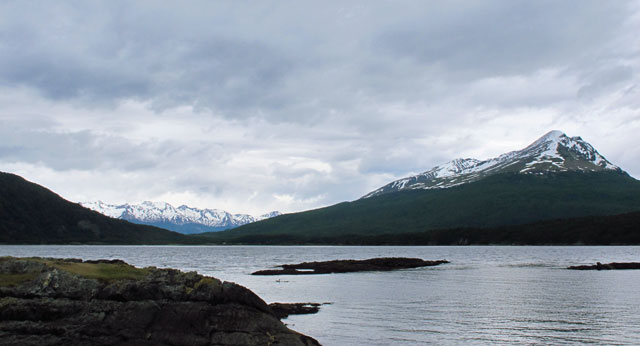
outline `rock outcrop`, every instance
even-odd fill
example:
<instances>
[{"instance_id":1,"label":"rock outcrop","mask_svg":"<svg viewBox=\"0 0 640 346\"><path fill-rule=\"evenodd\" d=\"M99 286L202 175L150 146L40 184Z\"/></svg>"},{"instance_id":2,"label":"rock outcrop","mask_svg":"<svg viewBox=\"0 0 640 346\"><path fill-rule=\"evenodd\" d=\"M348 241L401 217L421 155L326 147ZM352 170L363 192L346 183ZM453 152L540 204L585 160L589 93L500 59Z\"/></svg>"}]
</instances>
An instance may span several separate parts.
<instances>
[{"instance_id":1,"label":"rock outcrop","mask_svg":"<svg viewBox=\"0 0 640 346\"><path fill-rule=\"evenodd\" d=\"M325 304L315 303L279 303L277 302L269 304L269 306L273 312L278 318L282 319L286 318L290 315L308 314L312 314L316 313L320 310L320 306Z\"/></svg>"},{"instance_id":2,"label":"rock outcrop","mask_svg":"<svg viewBox=\"0 0 640 346\"><path fill-rule=\"evenodd\" d=\"M594 265L587 265L571 266L567 269L576 270L619 270L636 269L640 269L640 263L636 262L615 262L604 264L598 262Z\"/></svg>"},{"instance_id":3,"label":"rock outcrop","mask_svg":"<svg viewBox=\"0 0 640 346\"><path fill-rule=\"evenodd\" d=\"M287 328L266 303L251 291L239 285L200 275L194 272L184 273L174 269L136 268L121 261L84 261L76 259L23 258L1 257L0 262L0 345L76 345L178 345L319 345L315 340Z\"/></svg>"},{"instance_id":4,"label":"rock outcrop","mask_svg":"<svg viewBox=\"0 0 640 346\"><path fill-rule=\"evenodd\" d=\"M341 273L367 271L386 271L439 265L450 262L445 260L427 261L417 258L406 258L397 257L393 258L375 258L363 260L337 260L317 262L306 262L298 264L288 264L280 265L281 269L276 269L256 271L251 275L292 275L315 274Z\"/></svg>"}]
</instances>

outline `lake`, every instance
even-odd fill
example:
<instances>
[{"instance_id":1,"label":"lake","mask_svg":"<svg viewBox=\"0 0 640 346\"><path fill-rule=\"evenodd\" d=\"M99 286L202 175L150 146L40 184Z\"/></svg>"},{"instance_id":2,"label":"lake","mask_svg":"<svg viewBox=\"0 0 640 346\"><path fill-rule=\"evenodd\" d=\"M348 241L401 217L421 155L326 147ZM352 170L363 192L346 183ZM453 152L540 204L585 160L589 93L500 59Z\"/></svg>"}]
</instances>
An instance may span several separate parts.
<instances>
[{"instance_id":1,"label":"lake","mask_svg":"<svg viewBox=\"0 0 640 346\"><path fill-rule=\"evenodd\" d=\"M194 271L246 286L268 302L328 302L318 314L292 316L284 320L292 329L313 337L325 345L447 345L596 344L619 345L640 343L640 271L572 271L564 269L569 265L619 261L640 261L640 246L615 247L557 246L532 247L498 246L405 247L289 246L0 246L0 255L23 256L70 257L87 259L118 258L137 266L171 267L187 271ZM418 257L429 260L446 259L452 263L438 266L389 272L374 272L297 276L250 276L251 272L280 264L339 259L394 257Z\"/></svg>"}]
</instances>

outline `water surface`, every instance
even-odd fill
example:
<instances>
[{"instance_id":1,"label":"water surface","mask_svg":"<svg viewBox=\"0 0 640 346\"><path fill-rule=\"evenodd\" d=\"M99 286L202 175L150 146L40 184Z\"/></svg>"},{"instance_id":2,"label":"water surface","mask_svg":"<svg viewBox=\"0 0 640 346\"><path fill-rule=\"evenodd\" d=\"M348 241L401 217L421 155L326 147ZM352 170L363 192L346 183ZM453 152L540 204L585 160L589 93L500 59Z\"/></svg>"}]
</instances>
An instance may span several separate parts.
<instances>
[{"instance_id":1,"label":"water surface","mask_svg":"<svg viewBox=\"0 0 640 346\"><path fill-rule=\"evenodd\" d=\"M618 261L640 261L640 247L515 247L503 246L426 247L256 246L0 246L0 255L62 257L73 257L86 259L119 258L137 266L171 267L213 276L247 286L268 302L330 302L318 314L293 316L283 321L293 329L316 338L324 345L340 345L495 344L499 345L550 344L558 345L589 344L625 345L638 343L640 339L640 271L571 271L563 269L570 265ZM296 276L250 276L251 272L280 264L337 259L363 259L386 256L417 257L430 260L446 259L452 262L441 266L396 271Z\"/></svg>"}]
</instances>

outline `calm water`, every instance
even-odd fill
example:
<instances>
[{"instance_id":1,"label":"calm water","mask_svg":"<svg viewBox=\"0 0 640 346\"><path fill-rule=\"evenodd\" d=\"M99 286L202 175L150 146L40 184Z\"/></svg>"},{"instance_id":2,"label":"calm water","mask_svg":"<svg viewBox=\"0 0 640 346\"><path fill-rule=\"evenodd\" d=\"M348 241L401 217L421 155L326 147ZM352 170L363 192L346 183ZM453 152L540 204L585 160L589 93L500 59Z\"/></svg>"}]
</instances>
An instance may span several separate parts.
<instances>
[{"instance_id":1,"label":"calm water","mask_svg":"<svg viewBox=\"0 0 640 346\"><path fill-rule=\"evenodd\" d=\"M172 246L0 246L0 255L26 256L73 257L86 259L119 258L137 266L171 267L200 273L239 283L251 289L268 302L330 302L318 314L294 316L284 320L291 328L316 338L324 345L496 344L501 345L544 344L598 344L617 345L640 344L640 271L570 271L564 269L567 265L617 261L640 261L640 247L315 247L254 247L250 246L200 247ZM248 275L253 271L285 263L349 258L360 259L383 256L419 257L426 259L447 259L453 263L436 267L396 271L305 276L258 277Z\"/></svg>"}]
</instances>

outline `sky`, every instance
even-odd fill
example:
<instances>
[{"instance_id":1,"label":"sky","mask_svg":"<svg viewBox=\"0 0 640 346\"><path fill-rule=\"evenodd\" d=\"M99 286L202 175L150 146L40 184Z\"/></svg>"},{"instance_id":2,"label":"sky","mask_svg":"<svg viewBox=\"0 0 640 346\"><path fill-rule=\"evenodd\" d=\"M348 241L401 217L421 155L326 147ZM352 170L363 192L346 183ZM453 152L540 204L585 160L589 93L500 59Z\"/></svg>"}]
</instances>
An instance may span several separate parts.
<instances>
[{"instance_id":1,"label":"sky","mask_svg":"<svg viewBox=\"0 0 640 346\"><path fill-rule=\"evenodd\" d=\"M154 201L258 215L269 211L296 212L356 199L393 180L424 171L455 158L485 159L523 148L550 130L560 130L571 136L581 136L610 161L638 179L640 171L640 1L489 1L298 1L5 1L0 2L0 171L13 173L49 188L70 201L102 201L115 204Z\"/></svg>"}]
</instances>

